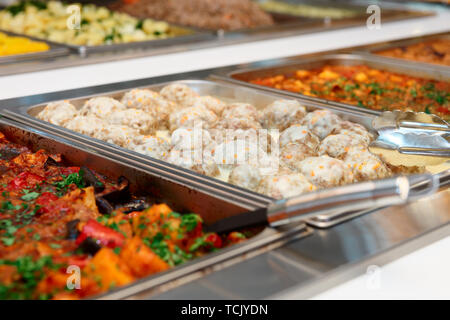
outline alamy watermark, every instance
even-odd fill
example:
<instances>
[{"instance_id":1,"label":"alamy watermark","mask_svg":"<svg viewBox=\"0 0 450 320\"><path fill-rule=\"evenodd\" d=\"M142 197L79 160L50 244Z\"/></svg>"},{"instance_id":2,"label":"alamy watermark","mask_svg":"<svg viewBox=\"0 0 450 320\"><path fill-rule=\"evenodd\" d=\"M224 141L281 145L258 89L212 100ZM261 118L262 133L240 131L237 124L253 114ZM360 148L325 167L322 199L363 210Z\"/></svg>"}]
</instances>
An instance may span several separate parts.
<instances>
[{"instance_id":1,"label":"alamy watermark","mask_svg":"<svg viewBox=\"0 0 450 320\"><path fill-rule=\"evenodd\" d=\"M380 30L381 28L381 10L380 6L376 5L369 5L366 10L366 13L371 15L367 18L366 23L366 25L369 30Z\"/></svg>"}]
</instances>

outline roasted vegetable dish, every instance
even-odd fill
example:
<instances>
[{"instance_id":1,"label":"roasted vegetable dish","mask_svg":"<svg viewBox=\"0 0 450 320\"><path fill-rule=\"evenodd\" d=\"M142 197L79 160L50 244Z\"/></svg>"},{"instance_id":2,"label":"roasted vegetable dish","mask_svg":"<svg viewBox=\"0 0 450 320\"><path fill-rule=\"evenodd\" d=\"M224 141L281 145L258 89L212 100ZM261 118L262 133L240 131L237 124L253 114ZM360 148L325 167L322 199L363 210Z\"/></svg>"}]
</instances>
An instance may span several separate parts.
<instances>
[{"instance_id":1,"label":"roasted vegetable dish","mask_svg":"<svg viewBox=\"0 0 450 320\"><path fill-rule=\"evenodd\" d=\"M445 65L450 66L450 39L441 38L422 42L405 46L378 51L377 50L376 54L389 57L404 59L423 62L428 63L432 63Z\"/></svg>"},{"instance_id":2,"label":"roasted vegetable dish","mask_svg":"<svg viewBox=\"0 0 450 320\"><path fill-rule=\"evenodd\" d=\"M4 33L0 32L0 56L16 55L29 53L40 52L49 50L49 46L44 42L34 41L24 37L11 36Z\"/></svg>"},{"instance_id":3,"label":"roasted vegetable dish","mask_svg":"<svg viewBox=\"0 0 450 320\"><path fill-rule=\"evenodd\" d=\"M336 101L374 110L396 110L422 112L437 115L448 121L450 117L450 86L448 82L432 80L414 77L376 69L363 65L350 66L342 65L326 65L320 68L310 69L300 69L291 74L281 74L264 78L259 78L249 81L252 83L320 98Z\"/></svg>"},{"instance_id":4,"label":"roasted vegetable dish","mask_svg":"<svg viewBox=\"0 0 450 320\"><path fill-rule=\"evenodd\" d=\"M156 204L147 199L137 198L130 193L128 180L123 177L114 182L85 167L64 166L61 155L47 153L43 150L33 152L26 147L12 143L0 132L0 299L78 299L102 293L115 287L129 284L135 280L170 268L197 257L231 244L244 241L247 234L236 232L220 236L214 233L203 233L202 220L198 214L181 214L174 212L165 204ZM76 269L80 278L74 278Z\"/></svg>"},{"instance_id":5,"label":"roasted vegetable dish","mask_svg":"<svg viewBox=\"0 0 450 320\"><path fill-rule=\"evenodd\" d=\"M141 20L123 13L113 12L104 7L99 7L89 4L85 5L77 4L70 5L57 1L41 2L37 0L29 0L16 3L0 11L0 29L61 43L73 45L86 45L90 46L162 39L188 33L188 31L179 28L175 29L167 23L148 19Z\"/></svg>"}]
</instances>

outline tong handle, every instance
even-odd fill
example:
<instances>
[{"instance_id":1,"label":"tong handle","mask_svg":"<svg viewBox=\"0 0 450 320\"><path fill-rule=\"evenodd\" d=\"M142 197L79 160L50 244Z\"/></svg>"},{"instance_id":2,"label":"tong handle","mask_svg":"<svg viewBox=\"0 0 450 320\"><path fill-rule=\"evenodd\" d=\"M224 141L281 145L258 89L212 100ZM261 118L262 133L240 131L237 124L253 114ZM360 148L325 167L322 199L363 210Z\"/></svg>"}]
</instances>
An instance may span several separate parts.
<instances>
[{"instance_id":1,"label":"tong handle","mask_svg":"<svg viewBox=\"0 0 450 320\"><path fill-rule=\"evenodd\" d=\"M274 227L324 214L330 213L337 210L344 211L353 211L378 207L401 204L427 196L435 192L439 186L439 177L431 174L421 174L423 175L401 176L394 178L365 182L321 191L281 200L274 203L268 207L267 215L269 224ZM419 184L422 186L420 191L412 191L412 186Z\"/></svg>"},{"instance_id":2,"label":"tong handle","mask_svg":"<svg viewBox=\"0 0 450 320\"><path fill-rule=\"evenodd\" d=\"M400 153L408 155L415 155L430 156L439 157L450 158L450 149L436 148L430 148L408 147L400 147L398 150Z\"/></svg>"}]
</instances>

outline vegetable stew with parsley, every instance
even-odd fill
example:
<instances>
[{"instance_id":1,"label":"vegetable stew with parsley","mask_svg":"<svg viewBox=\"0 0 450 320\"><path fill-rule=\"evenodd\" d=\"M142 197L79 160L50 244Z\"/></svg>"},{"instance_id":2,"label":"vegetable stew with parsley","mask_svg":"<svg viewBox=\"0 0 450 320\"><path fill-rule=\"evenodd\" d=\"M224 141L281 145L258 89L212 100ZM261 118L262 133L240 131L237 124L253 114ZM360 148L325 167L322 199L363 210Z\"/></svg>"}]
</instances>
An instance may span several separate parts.
<instances>
[{"instance_id":1,"label":"vegetable stew with parsley","mask_svg":"<svg viewBox=\"0 0 450 320\"><path fill-rule=\"evenodd\" d=\"M126 285L138 279L166 270L207 253L245 240L257 231L251 230L220 235L202 232L202 217L194 213L182 214L174 212L164 203L157 204L146 198L139 198L130 193L127 179L123 177L114 182L85 167L64 166L61 155L48 153L43 150L33 152L26 147L11 143L0 131L0 299L79 299L102 293L116 287ZM74 277L77 269L80 273L79 281Z\"/></svg>"},{"instance_id":2,"label":"vegetable stew with parsley","mask_svg":"<svg viewBox=\"0 0 450 320\"><path fill-rule=\"evenodd\" d=\"M269 77L253 79L251 83L320 98L358 106L364 108L383 111L390 110L396 110L422 112L435 114L447 121L450 120L450 84L446 82L419 78L376 69L363 65L350 66L340 65L326 65L322 67L308 70L304 69L297 70L292 74L281 74Z\"/></svg>"}]
</instances>

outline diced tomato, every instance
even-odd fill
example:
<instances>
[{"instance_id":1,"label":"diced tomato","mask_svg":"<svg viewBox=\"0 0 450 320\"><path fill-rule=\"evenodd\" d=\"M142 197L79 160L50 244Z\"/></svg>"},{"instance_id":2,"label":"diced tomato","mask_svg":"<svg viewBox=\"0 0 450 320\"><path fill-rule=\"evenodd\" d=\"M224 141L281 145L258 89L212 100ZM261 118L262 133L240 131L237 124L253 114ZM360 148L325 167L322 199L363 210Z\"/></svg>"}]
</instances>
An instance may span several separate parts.
<instances>
[{"instance_id":1,"label":"diced tomato","mask_svg":"<svg viewBox=\"0 0 450 320\"><path fill-rule=\"evenodd\" d=\"M227 242L229 242L231 244L235 244L246 240L245 236L242 233L234 231L235 232L231 232L227 237Z\"/></svg>"},{"instance_id":2,"label":"diced tomato","mask_svg":"<svg viewBox=\"0 0 450 320\"><path fill-rule=\"evenodd\" d=\"M46 205L58 199L58 197L54 194L50 192L44 192L37 198L36 203L40 205Z\"/></svg>"},{"instance_id":3,"label":"diced tomato","mask_svg":"<svg viewBox=\"0 0 450 320\"><path fill-rule=\"evenodd\" d=\"M446 114L450 114L450 108L442 106L441 106L437 108L437 112L440 113Z\"/></svg>"},{"instance_id":4,"label":"diced tomato","mask_svg":"<svg viewBox=\"0 0 450 320\"><path fill-rule=\"evenodd\" d=\"M215 233L210 233L212 234L208 234L205 238L205 242L208 243L209 243L215 248L221 248L222 246L222 239Z\"/></svg>"},{"instance_id":5,"label":"diced tomato","mask_svg":"<svg viewBox=\"0 0 450 320\"><path fill-rule=\"evenodd\" d=\"M26 171L20 173L16 178L9 182L8 187L12 190L19 190L25 188L33 187L37 184L42 182L46 179L45 178L30 172Z\"/></svg>"},{"instance_id":6,"label":"diced tomato","mask_svg":"<svg viewBox=\"0 0 450 320\"><path fill-rule=\"evenodd\" d=\"M95 239L99 241L101 245L111 248L120 247L123 245L125 239L124 235L116 231L101 224L95 220L91 219L84 226L79 236L76 240L76 244L78 245L84 241L88 237Z\"/></svg>"},{"instance_id":7,"label":"diced tomato","mask_svg":"<svg viewBox=\"0 0 450 320\"><path fill-rule=\"evenodd\" d=\"M190 238L196 238L201 236L202 234L203 229L202 222L200 221L198 221L196 227L194 229L189 232L188 232L187 236Z\"/></svg>"}]
</instances>

